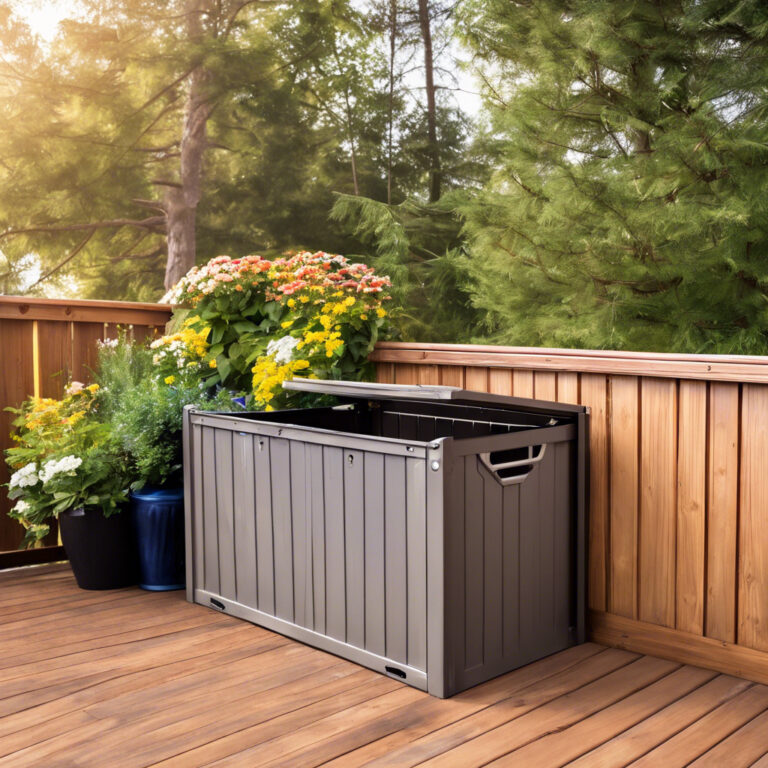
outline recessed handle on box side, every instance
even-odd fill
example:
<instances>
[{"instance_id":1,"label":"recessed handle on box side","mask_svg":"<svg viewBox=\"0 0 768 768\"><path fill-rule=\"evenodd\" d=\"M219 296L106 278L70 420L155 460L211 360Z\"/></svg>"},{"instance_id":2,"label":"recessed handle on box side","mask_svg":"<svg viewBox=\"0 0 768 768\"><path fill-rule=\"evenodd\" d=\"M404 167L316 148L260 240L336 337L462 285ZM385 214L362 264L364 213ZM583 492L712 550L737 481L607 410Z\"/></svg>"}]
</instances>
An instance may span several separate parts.
<instances>
[{"instance_id":1,"label":"recessed handle on box side","mask_svg":"<svg viewBox=\"0 0 768 768\"><path fill-rule=\"evenodd\" d=\"M528 456L524 458L511 461L494 463L491 458L492 454L489 452L483 452L478 455L484 466L492 473L499 483L505 486L523 482L538 463L542 461L545 455L546 447L546 443L538 446L527 446ZM529 471L519 474L514 473L506 476L499 474L505 470L518 468L521 467L530 467ZM534 449L538 449L538 453L534 454Z\"/></svg>"}]
</instances>

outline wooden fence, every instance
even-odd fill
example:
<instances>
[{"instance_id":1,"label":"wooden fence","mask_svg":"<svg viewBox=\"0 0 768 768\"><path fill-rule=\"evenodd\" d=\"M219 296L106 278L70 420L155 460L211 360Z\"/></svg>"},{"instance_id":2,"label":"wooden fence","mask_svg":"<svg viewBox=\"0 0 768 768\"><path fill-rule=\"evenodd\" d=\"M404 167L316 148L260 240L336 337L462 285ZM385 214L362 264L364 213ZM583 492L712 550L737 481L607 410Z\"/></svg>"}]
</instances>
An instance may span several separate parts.
<instances>
[{"instance_id":1,"label":"wooden fence","mask_svg":"<svg viewBox=\"0 0 768 768\"><path fill-rule=\"evenodd\" d=\"M589 579L592 636L598 642L662 656L768 682L768 357L703 356L446 345L381 343L374 354L379 380L392 383L438 383L503 394L585 404L591 408Z\"/></svg>"},{"instance_id":2,"label":"wooden fence","mask_svg":"<svg viewBox=\"0 0 768 768\"><path fill-rule=\"evenodd\" d=\"M118 302L73 301L0 296L0 452L9 446L12 415L3 409L10 406L17 407L27 396L59 397L68 380L88 381L97 351L97 342L117 335L119 327L123 327L136 338L144 338L161 330L170 317L170 308L161 305ZM21 527L6 514L10 506L5 490L0 488L0 568L60 558L64 552L56 546L57 536L53 530L45 548L26 552L16 551L23 534ZM0 484L8 481L6 464L0 460Z\"/></svg>"}]
</instances>

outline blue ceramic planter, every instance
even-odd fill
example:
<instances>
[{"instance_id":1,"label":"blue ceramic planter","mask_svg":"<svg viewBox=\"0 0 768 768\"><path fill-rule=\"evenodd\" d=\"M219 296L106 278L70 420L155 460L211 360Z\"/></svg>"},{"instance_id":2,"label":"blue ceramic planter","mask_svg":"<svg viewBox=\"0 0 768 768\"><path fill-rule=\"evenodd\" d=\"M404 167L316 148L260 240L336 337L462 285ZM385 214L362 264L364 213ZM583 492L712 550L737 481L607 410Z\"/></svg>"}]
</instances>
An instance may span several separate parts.
<instances>
[{"instance_id":1,"label":"blue ceramic planter","mask_svg":"<svg viewBox=\"0 0 768 768\"><path fill-rule=\"evenodd\" d=\"M182 488L160 488L150 486L131 494L131 516L139 555L140 587L152 591L163 591L181 589L185 587L184 497Z\"/></svg>"}]
</instances>

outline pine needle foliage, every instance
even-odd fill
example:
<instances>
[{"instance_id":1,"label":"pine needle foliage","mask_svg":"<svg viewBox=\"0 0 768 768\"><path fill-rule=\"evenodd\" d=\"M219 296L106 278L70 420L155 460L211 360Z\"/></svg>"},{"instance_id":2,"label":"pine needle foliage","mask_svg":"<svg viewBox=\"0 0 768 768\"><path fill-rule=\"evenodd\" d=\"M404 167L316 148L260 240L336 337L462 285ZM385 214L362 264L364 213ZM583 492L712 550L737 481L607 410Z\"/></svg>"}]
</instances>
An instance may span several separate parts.
<instances>
[{"instance_id":1,"label":"pine needle foliage","mask_svg":"<svg viewBox=\"0 0 768 768\"><path fill-rule=\"evenodd\" d=\"M460 193L447 193L437 203L427 204L408 199L397 205L389 205L366 198L338 194L330 216L375 253L373 260L377 271L391 276L394 302L400 309L397 325L403 339L430 342L461 342L469 340L479 319L478 313L472 306L469 294L463 284L465 277L462 262L465 257L461 233L462 221L456 214L457 201L464 198Z\"/></svg>"},{"instance_id":2,"label":"pine needle foliage","mask_svg":"<svg viewBox=\"0 0 768 768\"><path fill-rule=\"evenodd\" d=\"M483 72L500 163L490 183L461 207L473 257L466 260L474 303L485 315L494 342L550 346L766 354L768 342L768 6L760 0L697 0L682 2L563 0L469 0L463 7L463 26Z\"/></svg>"}]
</instances>

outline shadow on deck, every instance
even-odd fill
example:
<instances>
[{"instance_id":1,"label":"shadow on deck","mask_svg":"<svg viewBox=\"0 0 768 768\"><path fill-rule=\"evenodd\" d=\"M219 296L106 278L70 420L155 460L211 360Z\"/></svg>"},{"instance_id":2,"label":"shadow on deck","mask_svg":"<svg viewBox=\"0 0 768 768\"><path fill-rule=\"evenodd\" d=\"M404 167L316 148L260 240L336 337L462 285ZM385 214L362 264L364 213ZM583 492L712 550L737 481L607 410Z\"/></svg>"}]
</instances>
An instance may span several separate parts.
<instances>
[{"instance_id":1,"label":"shadow on deck","mask_svg":"<svg viewBox=\"0 0 768 768\"><path fill-rule=\"evenodd\" d=\"M0 766L191 766L206 765L255 766L481 766L664 766L768 766L768 687L705 670L589 643L550 657L443 701L373 672L236 619L185 602L183 592L149 593L136 588L109 592L87 592L77 589L68 567L57 565L0 573Z\"/></svg>"}]
</instances>

